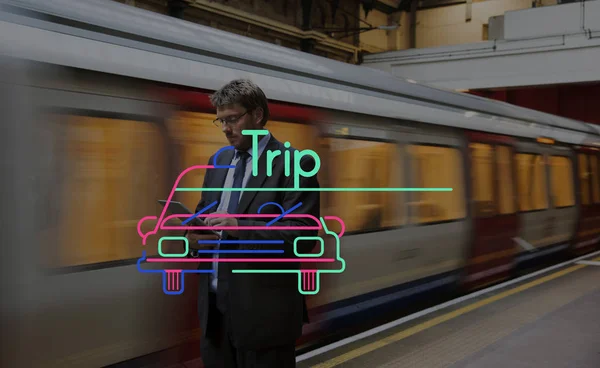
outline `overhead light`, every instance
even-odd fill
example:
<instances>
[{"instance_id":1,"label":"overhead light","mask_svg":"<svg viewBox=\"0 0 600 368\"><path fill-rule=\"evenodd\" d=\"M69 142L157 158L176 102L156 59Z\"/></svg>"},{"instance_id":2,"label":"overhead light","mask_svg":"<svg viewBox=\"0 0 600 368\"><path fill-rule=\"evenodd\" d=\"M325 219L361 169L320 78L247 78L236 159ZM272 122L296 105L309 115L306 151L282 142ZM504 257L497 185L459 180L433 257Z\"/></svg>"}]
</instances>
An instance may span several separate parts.
<instances>
[{"instance_id":1,"label":"overhead light","mask_svg":"<svg viewBox=\"0 0 600 368\"><path fill-rule=\"evenodd\" d=\"M537 140L537 142L544 144L554 144L555 142L555 140L551 138L543 137L538 137Z\"/></svg>"},{"instance_id":2,"label":"overhead light","mask_svg":"<svg viewBox=\"0 0 600 368\"><path fill-rule=\"evenodd\" d=\"M391 25L383 25L376 27L376 29L388 31L396 30L399 26L399 25L395 23Z\"/></svg>"}]
</instances>

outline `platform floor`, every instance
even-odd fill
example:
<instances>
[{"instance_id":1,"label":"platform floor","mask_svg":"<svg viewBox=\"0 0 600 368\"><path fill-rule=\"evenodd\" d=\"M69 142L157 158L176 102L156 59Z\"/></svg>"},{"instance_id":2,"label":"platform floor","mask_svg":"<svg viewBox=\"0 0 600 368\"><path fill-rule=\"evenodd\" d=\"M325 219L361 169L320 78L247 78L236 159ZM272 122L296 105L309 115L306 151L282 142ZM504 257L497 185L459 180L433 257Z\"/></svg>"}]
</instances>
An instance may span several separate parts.
<instances>
[{"instance_id":1,"label":"platform floor","mask_svg":"<svg viewBox=\"0 0 600 368\"><path fill-rule=\"evenodd\" d=\"M562 368L600 368L600 258L594 258L590 264L574 263L456 304L409 321L373 335L309 358L299 357L298 368L343 368L394 367L435 368L440 367L463 368L523 368L527 367Z\"/></svg>"}]
</instances>

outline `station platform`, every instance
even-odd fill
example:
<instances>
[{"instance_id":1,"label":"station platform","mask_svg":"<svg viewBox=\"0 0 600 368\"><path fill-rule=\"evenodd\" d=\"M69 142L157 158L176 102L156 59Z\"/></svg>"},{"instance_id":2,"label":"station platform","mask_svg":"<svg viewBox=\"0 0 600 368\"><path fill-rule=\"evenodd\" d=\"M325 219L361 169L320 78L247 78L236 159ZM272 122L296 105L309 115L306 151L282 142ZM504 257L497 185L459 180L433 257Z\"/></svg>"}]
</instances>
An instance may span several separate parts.
<instances>
[{"instance_id":1,"label":"station platform","mask_svg":"<svg viewBox=\"0 0 600 368\"><path fill-rule=\"evenodd\" d=\"M427 309L304 354L297 356L297 368L436 368L440 367L461 368L600 368L600 251L590 255L553 266ZM204 368L201 358L197 357L199 341L192 341L186 347L164 351L135 361L116 364L108 368Z\"/></svg>"},{"instance_id":2,"label":"station platform","mask_svg":"<svg viewBox=\"0 0 600 368\"><path fill-rule=\"evenodd\" d=\"M555 266L485 290L480 291L324 347L298 357L297 368L371 368L388 368L403 367L426 368L448 367L457 368L520 368L529 367L560 368L600 368L600 259L597 252L586 258Z\"/></svg>"}]
</instances>

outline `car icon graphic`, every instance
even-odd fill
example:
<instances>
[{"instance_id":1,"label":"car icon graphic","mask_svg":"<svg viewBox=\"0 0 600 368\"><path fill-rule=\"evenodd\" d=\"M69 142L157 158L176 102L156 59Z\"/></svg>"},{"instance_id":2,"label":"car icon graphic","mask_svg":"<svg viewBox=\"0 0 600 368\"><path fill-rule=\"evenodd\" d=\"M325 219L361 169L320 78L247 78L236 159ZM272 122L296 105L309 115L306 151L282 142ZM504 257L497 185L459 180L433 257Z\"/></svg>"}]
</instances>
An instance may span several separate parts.
<instances>
[{"instance_id":1,"label":"car icon graphic","mask_svg":"<svg viewBox=\"0 0 600 368\"><path fill-rule=\"evenodd\" d=\"M317 294L320 288L319 275L325 273L342 273L345 269L345 262L340 253L340 235L328 229L325 220L336 220L342 222L337 216L326 216L321 218L319 223L325 233L333 238L333 251L327 253L333 253L334 257L324 257L326 244L322 236L310 237L298 237L294 239L293 245L294 257L286 258L221 258L216 262L227 262L238 263L243 262L272 263L274 267L266 269L262 267L258 269L233 269L231 273L267 273L271 274L292 273L298 274L298 289L300 293L307 295ZM163 292L168 295L178 295L184 292L184 273L212 273L214 270L183 270L181 265L187 263L213 263L213 258L207 258L187 257L192 254L186 237L162 237L166 240L185 240L185 250L180 254L161 254L161 257L147 258L144 250L142 257L137 261L138 271L145 273L163 273ZM319 243L319 250L317 254L312 253L304 254L298 251L297 246L299 241L314 241ZM150 263L165 263L171 266L162 270L145 270L140 266L143 261ZM282 269L278 264L291 262L302 264L299 270ZM339 267L323 269L319 266L327 263L334 264L339 263ZM270 229L266 225L255 228L263 230ZM311 225L302 229L314 228ZM239 217L246 217L250 215L240 215Z\"/></svg>"},{"instance_id":2,"label":"car icon graphic","mask_svg":"<svg viewBox=\"0 0 600 368\"><path fill-rule=\"evenodd\" d=\"M298 273L298 288L299 292L306 295L317 294L320 288L319 275L325 273L342 273L345 269L345 262L340 254L340 239L346 229L343 220L336 216L326 216L319 218L306 214L297 214L289 213L302 204L299 203L286 210L278 204L273 202L267 202L259 208L258 214L243 214L219 215L198 213L193 215L185 214L166 215L168 205L172 199L177 185L184 174L194 169L210 169L215 167L210 165L198 165L187 169L179 175L162 211L159 216L147 216L139 220L137 228L138 233L142 239L142 244L146 246L149 238L160 230L207 230L202 226L188 226L179 224L185 222L193 216L201 219L216 216L224 217L272 219L264 226L213 226L210 230L259 230L263 231L284 230L317 230L319 234L331 237L332 241L326 242L323 236L301 236L294 239L293 244L293 256L286 258L219 258L217 262L247 263L258 262L262 264L271 263L274 267L255 269L250 268L238 269L233 268L232 273ZM147 258L146 251L142 251L142 256L137 263L138 271L144 273L163 273L163 292L168 295L178 295L184 292L184 274L189 273L213 273L212 269L183 269L184 264L213 262L212 257L198 257L197 251L192 250L187 238L183 236L163 236L158 241L158 252L160 257ZM171 240L182 241L184 245L183 251L179 253L168 253L163 251L162 246L163 242ZM318 245L320 251L316 254L312 253L304 254L299 251L298 247L299 241L315 241ZM304 218L309 225L299 226L281 226L273 225L277 220L291 218ZM165 269L142 269L141 262L169 264ZM274 205L280 208L281 214L261 214L260 212L266 205ZM326 220L338 221L341 226L339 234L329 230L326 224ZM284 269L277 265L290 262L301 263L300 269ZM143 223L148 222L156 222L152 230L145 233L142 230ZM254 243L264 243L269 241L260 240ZM283 245L283 240L278 241ZM331 254L325 257L325 253ZM172 221L176 219L181 221Z\"/></svg>"}]
</instances>

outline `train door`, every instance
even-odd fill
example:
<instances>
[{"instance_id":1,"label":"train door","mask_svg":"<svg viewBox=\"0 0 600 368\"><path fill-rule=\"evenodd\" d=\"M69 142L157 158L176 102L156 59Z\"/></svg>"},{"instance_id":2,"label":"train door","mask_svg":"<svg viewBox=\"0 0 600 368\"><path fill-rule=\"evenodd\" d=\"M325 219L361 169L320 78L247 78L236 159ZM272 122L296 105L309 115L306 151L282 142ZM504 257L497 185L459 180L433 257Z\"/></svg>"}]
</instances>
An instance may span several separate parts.
<instances>
[{"instance_id":1,"label":"train door","mask_svg":"<svg viewBox=\"0 0 600 368\"><path fill-rule=\"evenodd\" d=\"M572 249L573 255L581 255L589 252L597 246L600 239L600 201L599 164L598 151L594 149L582 147L576 151L578 197L580 206L579 219L574 243Z\"/></svg>"},{"instance_id":2,"label":"train door","mask_svg":"<svg viewBox=\"0 0 600 368\"><path fill-rule=\"evenodd\" d=\"M572 230L568 230L569 225L562 222L569 213L569 207L573 206L573 199L568 197L568 193L561 192L567 187L560 176L569 171L571 160L567 152L553 146L544 141L536 142L521 141L516 144L517 151L515 155L519 218L520 228L518 236L515 240L518 245L517 265L519 269L526 269L542 258L553 255L568 248L568 242L572 235ZM574 211L571 216L574 217Z\"/></svg>"},{"instance_id":3,"label":"train door","mask_svg":"<svg viewBox=\"0 0 600 368\"><path fill-rule=\"evenodd\" d=\"M547 250L549 254L568 249L570 241L573 239L577 222L577 209L575 205L574 180L574 156L571 150L565 147L546 144L543 148L547 170L549 194L549 209L544 226L546 237L543 246L553 246Z\"/></svg>"},{"instance_id":4,"label":"train door","mask_svg":"<svg viewBox=\"0 0 600 368\"><path fill-rule=\"evenodd\" d=\"M341 252L346 264L345 272L323 278L324 291L315 296L315 306L334 302L354 299L362 301L362 295L400 285L415 278L423 278L417 272L426 273L421 251L415 244L404 240L404 226L407 220L405 205L407 193L386 191L354 191L336 190L321 194L321 216L338 216L345 222L345 232L341 240ZM332 116L320 126L323 130L322 144L327 147L321 151L323 162L328 165L319 171L321 188L393 188L409 186L404 172L406 156L396 140L397 133L383 128L386 120L373 118L369 121L378 129L360 126L361 120L345 114ZM340 230L336 225L327 223L334 232ZM344 121L344 125L335 123L338 119Z\"/></svg>"},{"instance_id":5,"label":"train door","mask_svg":"<svg viewBox=\"0 0 600 368\"><path fill-rule=\"evenodd\" d=\"M518 226L513 159L513 139L508 137L473 132L468 134L471 181L470 201L472 210L473 226L472 245L467 264L466 288L469 290L502 280L509 277L514 264L515 244L513 238L517 236Z\"/></svg>"}]
</instances>

